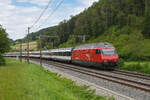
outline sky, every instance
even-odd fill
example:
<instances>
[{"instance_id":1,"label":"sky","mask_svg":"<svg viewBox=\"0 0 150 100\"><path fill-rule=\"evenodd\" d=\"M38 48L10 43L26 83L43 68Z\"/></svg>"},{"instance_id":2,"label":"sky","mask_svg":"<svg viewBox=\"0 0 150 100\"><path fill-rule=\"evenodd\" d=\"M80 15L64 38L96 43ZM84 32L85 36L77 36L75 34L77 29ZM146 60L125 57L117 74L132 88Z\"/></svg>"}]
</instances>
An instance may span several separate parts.
<instances>
[{"instance_id":1,"label":"sky","mask_svg":"<svg viewBox=\"0 0 150 100\"><path fill-rule=\"evenodd\" d=\"M6 31L8 34L9 38L14 39L12 40L20 39L26 36L27 34L27 27L31 27L35 21L36 21L39 16L50 0L0 0L0 25L2 25L2 27L6 29ZM56 7L62 0L51 0L51 4L49 8L46 10L44 14L41 18L38 23L34 25L34 27L29 31L31 32L35 32L43 28L49 27L51 26L58 25L61 21L70 19L70 16L73 15L73 16L78 14L83 11L87 8L91 6L94 3L92 2L96 2L99 0L64 0L64 2L62 4L56 11L52 16L50 16Z\"/></svg>"}]
</instances>

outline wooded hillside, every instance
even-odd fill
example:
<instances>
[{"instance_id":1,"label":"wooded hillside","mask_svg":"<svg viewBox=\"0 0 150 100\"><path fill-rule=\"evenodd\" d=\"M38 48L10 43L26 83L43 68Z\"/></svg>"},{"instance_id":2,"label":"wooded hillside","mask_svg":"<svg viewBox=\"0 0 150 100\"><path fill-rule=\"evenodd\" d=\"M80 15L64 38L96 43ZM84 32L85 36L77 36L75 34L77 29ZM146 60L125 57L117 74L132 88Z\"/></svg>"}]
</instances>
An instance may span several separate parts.
<instances>
[{"instance_id":1,"label":"wooded hillside","mask_svg":"<svg viewBox=\"0 0 150 100\"><path fill-rule=\"evenodd\" d=\"M36 36L39 36L40 34L45 35L52 35L59 36L59 39L53 38L46 38L42 39L42 44L43 48L51 48L51 43L54 42L54 44L55 48L60 47L71 47L77 45L82 44L82 39L73 37L73 36L80 35L86 35L86 43L103 42L110 42L116 47L119 54L122 58L130 60L135 60L140 59L145 60L150 59L150 0L100 0L99 2L95 3L89 8L87 9L83 12L78 15L74 16L69 20L67 21L65 20L62 22L57 26L52 27L41 30L39 32L33 33L29 35L30 39L30 41L32 41L36 40ZM26 37L22 40L24 41L28 38Z\"/></svg>"}]
</instances>

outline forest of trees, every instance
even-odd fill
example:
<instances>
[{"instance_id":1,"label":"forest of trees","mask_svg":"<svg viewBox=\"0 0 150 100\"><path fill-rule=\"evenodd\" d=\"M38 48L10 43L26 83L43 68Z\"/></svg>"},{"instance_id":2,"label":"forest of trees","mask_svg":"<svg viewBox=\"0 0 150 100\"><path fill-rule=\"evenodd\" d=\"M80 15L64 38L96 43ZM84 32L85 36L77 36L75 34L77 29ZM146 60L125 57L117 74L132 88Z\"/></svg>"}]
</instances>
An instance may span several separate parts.
<instances>
[{"instance_id":1,"label":"forest of trees","mask_svg":"<svg viewBox=\"0 0 150 100\"><path fill-rule=\"evenodd\" d=\"M5 61L3 57L2 58L2 54L6 52L10 49L9 40L7 36L7 34L5 30L5 28L4 30L0 24L0 65L4 65L5 63Z\"/></svg>"},{"instance_id":2,"label":"forest of trees","mask_svg":"<svg viewBox=\"0 0 150 100\"><path fill-rule=\"evenodd\" d=\"M42 44L43 48L52 48L50 43L54 42L54 43L55 48L62 47L71 47L77 45L82 44L82 39L73 37L73 35L86 35L86 43L105 42L109 42L113 44L117 49L118 52L120 56L121 57L127 60L137 60L139 59L146 60L150 59L150 0L99 0L99 2L96 2L90 7L83 12L78 15L74 16L71 16L71 19L67 21L66 20L62 21L59 25L52 27L47 28L31 34L29 35L30 41L35 41L37 36L41 35L39 34L46 35L55 35L59 36L59 39L55 38L46 38L42 39ZM23 40L25 42L27 38L26 36Z\"/></svg>"}]
</instances>

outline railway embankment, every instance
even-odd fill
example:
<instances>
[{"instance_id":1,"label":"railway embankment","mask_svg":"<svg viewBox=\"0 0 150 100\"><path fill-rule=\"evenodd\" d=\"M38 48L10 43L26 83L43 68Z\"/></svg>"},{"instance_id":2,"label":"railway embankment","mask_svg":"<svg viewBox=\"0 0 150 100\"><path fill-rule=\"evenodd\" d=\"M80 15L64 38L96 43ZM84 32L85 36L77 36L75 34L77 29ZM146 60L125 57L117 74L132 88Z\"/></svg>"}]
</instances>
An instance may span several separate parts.
<instances>
[{"instance_id":1,"label":"railway embankment","mask_svg":"<svg viewBox=\"0 0 150 100\"><path fill-rule=\"evenodd\" d=\"M0 69L0 100L106 100L106 98L94 94L94 90L89 90L87 86L78 86L74 84L74 82L65 78L62 78L56 74L48 71L36 64L30 63L32 64L27 64L27 63L23 61L22 63L14 59L7 59L6 62L6 66L1 66Z\"/></svg>"},{"instance_id":2,"label":"railway embankment","mask_svg":"<svg viewBox=\"0 0 150 100\"><path fill-rule=\"evenodd\" d=\"M96 92L99 91L97 92L102 91L99 93L103 93L103 95L113 95L114 98L115 96L115 100L132 100L132 98L136 100L149 100L150 97L147 89L149 89L149 86L148 87L144 89L145 85L143 87L142 83L149 85L149 81L149 77L148 77L144 75L133 73L132 72L128 73L124 71L123 72L119 71L106 71L91 69L89 69L73 65L60 63L47 60L44 60L43 62L43 66L47 69L51 70L55 72L55 68L56 70L56 72L64 76L72 79L73 80L78 81L76 82L80 84L84 84L88 85L93 88L96 89ZM34 59L35 63L39 63L39 61L38 59ZM118 78L117 79L116 81L112 81L112 79L114 78ZM105 79L103 76L105 76L104 74L108 74L106 76ZM124 82L120 82L123 78ZM106 78L107 77L108 75L108 78ZM94 70L94 74L93 72ZM67 76L66 74L67 72ZM113 78L111 77L113 76ZM148 84L147 83L148 81Z\"/></svg>"}]
</instances>

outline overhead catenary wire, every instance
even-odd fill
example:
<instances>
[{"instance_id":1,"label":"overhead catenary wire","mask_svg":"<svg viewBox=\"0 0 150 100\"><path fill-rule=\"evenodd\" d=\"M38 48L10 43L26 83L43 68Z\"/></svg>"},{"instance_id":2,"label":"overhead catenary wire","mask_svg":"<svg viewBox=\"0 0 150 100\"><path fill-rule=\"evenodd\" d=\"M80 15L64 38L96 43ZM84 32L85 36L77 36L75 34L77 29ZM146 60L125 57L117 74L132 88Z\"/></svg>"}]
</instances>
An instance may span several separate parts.
<instances>
[{"instance_id":1,"label":"overhead catenary wire","mask_svg":"<svg viewBox=\"0 0 150 100\"><path fill-rule=\"evenodd\" d=\"M39 29L46 21L47 23L47 21L57 10L62 4L64 1L65 0L61 0L56 7L51 13L44 21L40 26L39 24Z\"/></svg>"},{"instance_id":2,"label":"overhead catenary wire","mask_svg":"<svg viewBox=\"0 0 150 100\"><path fill-rule=\"evenodd\" d=\"M42 11L40 15L37 19L32 25L30 28L30 29L34 27L34 26L41 18L44 14L45 12L49 7L53 0L49 0L48 4L47 5L43 11Z\"/></svg>"}]
</instances>

